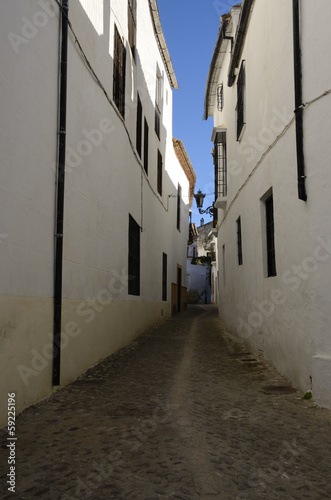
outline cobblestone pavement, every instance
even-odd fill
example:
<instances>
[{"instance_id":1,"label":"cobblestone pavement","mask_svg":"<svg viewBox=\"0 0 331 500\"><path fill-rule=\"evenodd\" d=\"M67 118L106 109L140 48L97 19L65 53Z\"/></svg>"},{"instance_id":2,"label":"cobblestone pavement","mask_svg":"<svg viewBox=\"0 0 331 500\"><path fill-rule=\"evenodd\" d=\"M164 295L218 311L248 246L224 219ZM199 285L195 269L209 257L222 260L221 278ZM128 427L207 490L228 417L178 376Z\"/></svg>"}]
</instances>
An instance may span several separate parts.
<instances>
[{"instance_id":1,"label":"cobblestone pavement","mask_svg":"<svg viewBox=\"0 0 331 500\"><path fill-rule=\"evenodd\" d=\"M331 412L316 406L313 400L306 400L261 359L255 359L239 345L231 341L222 329L214 306L191 306L188 312L151 328L135 341L90 370L70 385L56 392L47 400L25 411L17 420L16 467L16 493L7 492L8 454L6 429L0 430L1 454L0 499L105 499L128 500L263 499L331 499L330 467L331 461Z\"/></svg>"}]
</instances>

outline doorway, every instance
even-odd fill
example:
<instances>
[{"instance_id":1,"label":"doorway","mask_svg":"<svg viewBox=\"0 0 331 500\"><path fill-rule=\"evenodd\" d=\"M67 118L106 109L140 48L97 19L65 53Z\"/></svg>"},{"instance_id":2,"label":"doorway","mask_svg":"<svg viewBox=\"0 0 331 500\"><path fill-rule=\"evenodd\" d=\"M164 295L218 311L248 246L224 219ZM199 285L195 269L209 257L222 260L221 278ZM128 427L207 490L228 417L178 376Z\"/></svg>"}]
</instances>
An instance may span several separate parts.
<instances>
[{"instance_id":1,"label":"doorway","mask_svg":"<svg viewBox=\"0 0 331 500\"><path fill-rule=\"evenodd\" d=\"M181 266L177 265L177 312L180 313L181 311L181 296L182 278L182 270Z\"/></svg>"}]
</instances>

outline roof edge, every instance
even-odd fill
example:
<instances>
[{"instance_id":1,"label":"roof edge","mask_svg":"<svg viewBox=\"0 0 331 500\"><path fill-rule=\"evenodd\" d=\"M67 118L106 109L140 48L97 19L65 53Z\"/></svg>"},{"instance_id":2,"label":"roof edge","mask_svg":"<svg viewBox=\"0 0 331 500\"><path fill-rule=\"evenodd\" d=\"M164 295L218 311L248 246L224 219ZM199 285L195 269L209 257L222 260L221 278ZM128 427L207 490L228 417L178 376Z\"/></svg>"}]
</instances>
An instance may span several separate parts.
<instances>
[{"instance_id":1,"label":"roof edge","mask_svg":"<svg viewBox=\"0 0 331 500\"><path fill-rule=\"evenodd\" d=\"M215 67L223 40L224 35L224 31L228 24L228 20L225 20L220 27L216 43L211 62L209 68L206 85L205 91L204 106L204 111L203 120L207 120L209 115L208 112L208 98L212 84L212 78L214 73Z\"/></svg>"},{"instance_id":2,"label":"roof edge","mask_svg":"<svg viewBox=\"0 0 331 500\"><path fill-rule=\"evenodd\" d=\"M190 188L190 207L192 206L194 194L194 191L196 183L196 174L193 167L184 145L182 141L173 137L173 145L176 156L189 182Z\"/></svg>"},{"instance_id":3,"label":"roof edge","mask_svg":"<svg viewBox=\"0 0 331 500\"><path fill-rule=\"evenodd\" d=\"M248 24L251 12L255 0L244 0L241 8L241 12L239 20L236 34L234 47L229 69L228 76L228 86L232 87L236 77L235 70L238 66L239 61L242 53L243 47L245 41Z\"/></svg>"},{"instance_id":4,"label":"roof edge","mask_svg":"<svg viewBox=\"0 0 331 500\"><path fill-rule=\"evenodd\" d=\"M169 81L172 87L177 90L179 87L170 56L162 29L157 2L156 0L149 0L149 5L155 33L161 54L166 67Z\"/></svg>"}]
</instances>

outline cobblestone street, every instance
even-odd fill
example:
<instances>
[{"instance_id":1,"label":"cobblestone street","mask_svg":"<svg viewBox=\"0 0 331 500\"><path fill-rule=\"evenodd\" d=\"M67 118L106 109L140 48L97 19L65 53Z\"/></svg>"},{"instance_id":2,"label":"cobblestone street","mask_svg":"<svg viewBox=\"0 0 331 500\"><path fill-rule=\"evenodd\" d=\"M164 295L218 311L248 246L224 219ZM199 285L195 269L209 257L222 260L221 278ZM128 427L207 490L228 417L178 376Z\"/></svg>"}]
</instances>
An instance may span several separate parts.
<instances>
[{"instance_id":1,"label":"cobblestone street","mask_svg":"<svg viewBox=\"0 0 331 500\"><path fill-rule=\"evenodd\" d=\"M27 410L17 418L16 466L16 493L7 491L8 455L6 428L1 431L1 480L0 498L5 499L77 499L156 500L177 499L181 500L212 499L331 499L330 471L331 457L331 412L316 406L313 400L307 400L261 359L256 359L223 332L217 317L217 309L212 306L191 306L186 313L151 328L135 341L90 370L70 385L56 392L47 400Z\"/></svg>"}]
</instances>

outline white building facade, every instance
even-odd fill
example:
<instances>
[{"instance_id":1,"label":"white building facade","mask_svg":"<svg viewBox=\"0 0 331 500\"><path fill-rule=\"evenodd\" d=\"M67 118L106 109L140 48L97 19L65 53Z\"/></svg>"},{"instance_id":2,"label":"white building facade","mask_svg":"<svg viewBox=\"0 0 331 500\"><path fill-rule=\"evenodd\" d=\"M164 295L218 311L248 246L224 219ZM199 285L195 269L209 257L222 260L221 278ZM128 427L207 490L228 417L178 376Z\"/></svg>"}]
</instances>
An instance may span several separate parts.
<instances>
[{"instance_id":1,"label":"white building facade","mask_svg":"<svg viewBox=\"0 0 331 500\"><path fill-rule=\"evenodd\" d=\"M329 162L331 155L330 129L331 121L331 66L327 63L331 37L328 20L331 14L331 4L326 0L316 3L299 0L270 2L262 0L245 0L221 18L221 25L208 76L205 97L205 119L212 115L214 122L213 137L218 217L219 312L229 333L245 339L254 351L262 355L299 388L305 392L311 391L317 402L331 409L331 237L330 212L331 176Z\"/></svg>"},{"instance_id":2,"label":"white building facade","mask_svg":"<svg viewBox=\"0 0 331 500\"><path fill-rule=\"evenodd\" d=\"M64 1L11 0L2 5L0 58L6 70L0 75L1 94L1 184L0 237L1 285L0 308L1 313L0 360L2 371L0 424L5 425L7 393L16 392L17 413L51 393L54 387L68 383L89 367L128 343L150 325L166 318L185 306L186 254L190 183L175 154L172 139L172 90L178 86L164 38L155 0L104 1L74 0L69 2L69 12ZM62 215L59 188L63 179L59 164L61 141L65 135L64 213ZM64 76L64 43L65 24L68 30L67 71ZM63 232L57 230L63 217ZM62 260L58 247L63 242ZM60 304L60 312L54 307L54 303ZM56 330L56 320L62 330Z\"/></svg>"}]
</instances>

